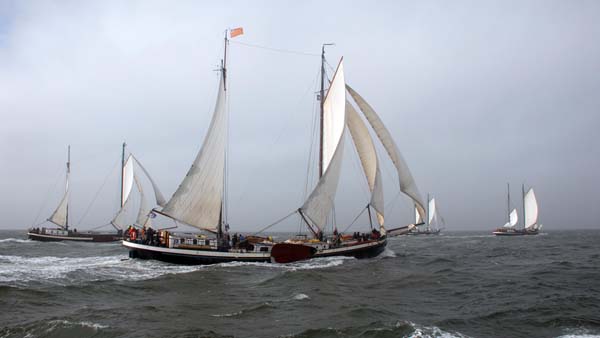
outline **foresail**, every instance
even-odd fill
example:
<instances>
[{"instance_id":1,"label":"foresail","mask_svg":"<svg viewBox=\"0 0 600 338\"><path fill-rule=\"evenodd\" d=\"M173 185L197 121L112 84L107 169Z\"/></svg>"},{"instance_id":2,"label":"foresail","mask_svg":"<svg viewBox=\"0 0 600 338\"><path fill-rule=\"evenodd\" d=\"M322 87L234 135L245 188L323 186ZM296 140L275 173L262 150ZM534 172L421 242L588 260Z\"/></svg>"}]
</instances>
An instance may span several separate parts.
<instances>
[{"instance_id":1,"label":"foresail","mask_svg":"<svg viewBox=\"0 0 600 338\"><path fill-rule=\"evenodd\" d=\"M346 106L344 74L342 61L340 61L337 69L324 102L324 111L327 116L324 116L323 147L323 173L318 183L301 208L302 214L310 220L312 224L322 231L333 206L340 174L343 155L344 135L346 120Z\"/></svg>"},{"instance_id":2,"label":"foresail","mask_svg":"<svg viewBox=\"0 0 600 338\"><path fill-rule=\"evenodd\" d=\"M123 205L119 210L110 223L116 228L119 229L123 229L128 225L126 219L127 212L128 208L130 199L127 199Z\"/></svg>"},{"instance_id":3,"label":"foresail","mask_svg":"<svg viewBox=\"0 0 600 338\"><path fill-rule=\"evenodd\" d=\"M143 188L137 176L138 175L134 175L134 180L137 188L140 194L140 203L138 213L136 220L136 224L143 227L147 227L150 226L150 220L149 216L151 209L147 207L147 203L143 189Z\"/></svg>"},{"instance_id":4,"label":"foresail","mask_svg":"<svg viewBox=\"0 0 600 338\"><path fill-rule=\"evenodd\" d=\"M122 169L123 173L122 196L122 203L121 207L123 207L127 201L133 186L134 176L134 161L132 155L129 155Z\"/></svg>"},{"instance_id":5,"label":"foresail","mask_svg":"<svg viewBox=\"0 0 600 338\"><path fill-rule=\"evenodd\" d=\"M137 158L134 156L135 161L142 170L150 182L153 188L154 194L155 194L156 204L162 207L166 206L166 201L158 187L158 186L152 178L149 173Z\"/></svg>"},{"instance_id":6,"label":"foresail","mask_svg":"<svg viewBox=\"0 0 600 338\"><path fill-rule=\"evenodd\" d=\"M61 227L67 226L68 203L69 193L69 176L67 173L67 178L66 182L65 193L58 206L48 220L49 221Z\"/></svg>"},{"instance_id":7,"label":"foresail","mask_svg":"<svg viewBox=\"0 0 600 338\"><path fill-rule=\"evenodd\" d=\"M216 105L211 122L201 148L186 176L176 191L161 212L179 221L203 230L216 231L220 218L222 200L224 191L223 187L227 123L226 112L226 96L223 77L221 77Z\"/></svg>"},{"instance_id":8,"label":"foresail","mask_svg":"<svg viewBox=\"0 0 600 338\"><path fill-rule=\"evenodd\" d=\"M384 223L384 204L383 189L381 181L381 175L376 150L366 125L352 106L350 102L346 101L346 123L361 162L362 166L371 194L370 205L375 209L378 222L381 227Z\"/></svg>"},{"instance_id":9,"label":"foresail","mask_svg":"<svg viewBox=\"0 0 600 338\"><path fill-rule=\"evenodd\" d=\"M415 213L415 224L420 224L424 223L420 213L416 205L415 204L415 209L414 207Z\"/></svg>"},{"instance_id":10,"label":"foresail","mask_svg":"<svg viewBox=\"0 0 600 338\"><path fill-rule=\"evenodd\" d=\"M532 187L526 194L524 198L525 218L525 227L528 228L533 226L537 224L538 216L538 206L537 201Z\"/></svg>"},{"instance_id":11,"label":"foresail","mask_svg":"<svg viewBox=\"0 0 600 338\"><path fill-rule=\"evenodd\" d=\"M516 209L513 209L509 216L510 224L511 227L516 225L518 221L518 213Z\"/></svg>"},{"instance_id":12,"label":"foresail","mask_svg":"<svg viewBox=\"0 0 600 338\"><path fill-rule=\"evenodd\" d=\"M436 219L437 213L436 209L435 198L432 198L429 202L429 217L428 222L431 226Z\"/></svg>"},{"instance_id":13,"label":"foresail","mask_svg":"<svg viewBox=\"0 0 600 338\"><path fill-rule=\"evenodd\" d=\"M397 170L400 184L400 190L410 197L414 202L422 219L425 219L425 211L424 204L418 189L410 171L391 135L379 117L370 105L355 91L347 84L346 88L357 104L371 125L389 155Z\"/></svg>"}]
</instances>

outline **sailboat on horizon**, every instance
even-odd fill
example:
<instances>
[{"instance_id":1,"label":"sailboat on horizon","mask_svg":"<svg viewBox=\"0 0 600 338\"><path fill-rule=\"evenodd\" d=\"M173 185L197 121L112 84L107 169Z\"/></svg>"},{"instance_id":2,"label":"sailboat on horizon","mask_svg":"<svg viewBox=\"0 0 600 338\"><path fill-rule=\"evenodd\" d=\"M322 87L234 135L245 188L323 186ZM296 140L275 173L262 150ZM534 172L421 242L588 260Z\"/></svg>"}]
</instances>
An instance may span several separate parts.
<instances>
[{"instance_id":1,"label":"sailboat on horizon","mask_svg":"<svg viewBox=\"0 0 600 338\"><path fill-rule=\"evenodd\" d=\"M134 158L132 153L125 161L125 150L126 144L123 142L122 149L121 172L121 187L120 191L121 201L119 209L110 222L88 231L77 231L77 229L70 226L70 214L69 210L70 190L70 177L71 169L70 146L68 146L68 156L66 167L65 192L56 209L46 221L52 223L57 226L56 228L48 227L39 227L42 223L29 229L27 235L29 239L40 241L68 241L91 242L112 242L122 240L123 236L123 231L127 226L125 219L126 212L130 203L130 197L134 181L142 197L140 203L140 210L138 213L138 221L144 219L141 214L148 215L143 210L145 204L143 194L142 187L137 176L134 172L134 161L141 168L151 182L155 191L158 200L164 199L161 194L156 185L143 166ZM113 226L116 232L96 231L95 230L109 225Z\"/></svg>"},{"instance_id":2,"label":"sailboat on horizon","mask_svg":"<svg viewBox=\"0 0 600 338\"><path fill-rule=\"evenodd\" d=\"M427 197L428 202L427 207L427 218L425 223L420 216L417 209L415 207L415 222L416 226L406 233L408 235L439 235L442 229L443 228L439 226L445 224L444 218L440 215L437 207L435 198L430 198L429 194ZM422 225L426 228L421 229Z\"/></svg>"},{"instance_id":3,"label":"sailboat on horizon","mask_svg":"<svg viewBox=\"0 0 600 338\"><path fill-rule=\"evenodd\" d=\"M538 235L544 225L538 224L538 203L533 188L531 188L525 193L525 186L522 184L523 212L523 228L517 230L516 226L518 223L518 213L516 207L511 210L510 191L510 186L507 182L507 222L500 228L498 228L492 233L497 236L509 236Z\"/></svg>"}]
</instances>

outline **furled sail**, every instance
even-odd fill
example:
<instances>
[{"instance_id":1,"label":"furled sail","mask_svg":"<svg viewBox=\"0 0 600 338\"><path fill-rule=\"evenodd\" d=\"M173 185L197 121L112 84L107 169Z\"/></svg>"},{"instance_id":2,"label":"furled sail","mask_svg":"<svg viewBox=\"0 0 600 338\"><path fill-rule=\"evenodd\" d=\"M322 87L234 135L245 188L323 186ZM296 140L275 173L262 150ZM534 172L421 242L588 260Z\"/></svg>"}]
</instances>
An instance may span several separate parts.
<instances>
[{"instance_id":1,"label":"furled sail","mask_svg":"<svg viewBox=\"0 0 600 338\"><path fill-rule=\"evenodd\" d=\"M61 201L56 209L53 213L47 220L63 228L67 226L68 209L69 187L69 174L70 176L69 164L67 164L67 168L66 183L65 192Z\"/></svg>"},{"instance_id":2,"label":"furled sail","mask_svg":"<svg viewBox=\"0 0 600 338\"><path fill-rule=\"evenodd\" d=\"M303 215L309 219L317 227L322 231L326 224L327 218L332 209L335 197L340 174L343 155L344 133L346 121L345 114L346 109L345 84L343 69L343 64L341 59L324 101L323 154L323 174L316 186L303 205L300 209Z\"/></svg>"},{"instance_id":3,"label":"furled sail","mask_svg":"<svg viewBox=\"0 0 600 338\"><path fill-rule=\"evenodd\" d=\"M400 190L410 197L414 202L422 220L425 219L425 211L421 196L410 171L391 135L379 117L370 105L355 91L349 85L345 85L348 91L355 101L371 125L389 155L397 170L400 184Z\"/></svg>"},{"instance_id":4,"label":"furled sail","mask_svg":"<svg viewBox=\"0 0 600 338\"><path fill-rule=\"evenodd\" d=\"M137 188L140 194L140 203L137 217L136 224L143 227L147 227L150 226L150 219L149 215L151 211L151 209L147 207L147 204L143 188L137 176L138 175L134 175L134 180Z\"/></svg>"},{"instance_id":5,"label":"furled sail","mask_svg":"<svg viewBox=\"0 0 600 338\"><path fill-rule=\"evenodd\" d=\"M223 183L224 175L227 125L226 110L226 95L223 76L221 76L216 104L210 125L202 146L186 176L174 194L160 212L174 219L203 230L214 231L218 228L224 191Z\"/></svg>"},{"instance_id":6,"label":"furled sail","mask_svg":"<svg viewBox=\"0 0 600 338\"><path fill-rule=\"evenodd\" d=\"M525 218L525 228L529 228L534 226L537 224L538 216L538 206L536 198L532 187L526 194L524 198Z\"/></svg>"},{"instance_id":7,"label":"furled sail","mask_svg":"<svg viewBox=\"0 0 600 338\"><path fill-rule=\"evenodd\" d=\"M142 170L150 182L153 188L157 205L163 207L166 205L166 201L159 189L158 186L152 178L148 172L138 159L134 156L130 155L134 157L135 161Z\"/></svg>"},{"instance_id":8,"label":"furled sail","mask_svg":"<svg viewBox=\"0 0 600 338\"><path fill-rule=\"evenodd\" d=\"M361 161L362 167L366 177L371 194L370 205L375 209L378 222L381 227L384 223L384 205L383 188L381 180L381 175L376 150L373 142L366 125L352 106L350 102L346 101L346 123L350 132L354 144Z\"/></svg>"}]
</instances>

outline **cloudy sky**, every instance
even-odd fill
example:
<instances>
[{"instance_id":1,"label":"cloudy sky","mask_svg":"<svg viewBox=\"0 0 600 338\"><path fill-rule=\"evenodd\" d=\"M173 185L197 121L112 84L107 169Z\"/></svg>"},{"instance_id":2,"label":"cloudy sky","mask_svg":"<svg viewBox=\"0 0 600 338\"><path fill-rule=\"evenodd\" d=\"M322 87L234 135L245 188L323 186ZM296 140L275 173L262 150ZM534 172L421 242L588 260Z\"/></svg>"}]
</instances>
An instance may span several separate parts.
<instances>
[{"instance_id":1,"label":"cloudy sky","mask_svg":"<svg viewBox=\"0 0 600 338\"><path fill-rule=\"evenodd\" d=\"M323 42L336 43L326 51L331 68L344 56L346 80L376 109L392 133L412 171L422 193L435 195L448 229L489 230L506 222L506 183L511 182L514 207L520 207L521 183L534 187L540 204L540 219L547 229L599 227L600 211L600 153L597 133L600 115L600 1L380 1L375 7L371 1L268 1L260 2L230 1L0 1L0 229L24 229L47 218L60 199L67 145L72 147L71 224L83 229L108 223L118 206L120 146L123 140L149 170L168 198L175 191L200 147L215 103L224 29L243 26L246 34L230 44L230 222L235 230L256 230L301 206L305 192L310 151L320 59L317 55ZM348 225L370 198L355 154L347 148L336 206L337 223ZM407 224L413 216L409 200L398 196L397 179L392 165L381 150L388 226ZM296 230L297 218L273 230Z\"/></svg>"}]
</instances>

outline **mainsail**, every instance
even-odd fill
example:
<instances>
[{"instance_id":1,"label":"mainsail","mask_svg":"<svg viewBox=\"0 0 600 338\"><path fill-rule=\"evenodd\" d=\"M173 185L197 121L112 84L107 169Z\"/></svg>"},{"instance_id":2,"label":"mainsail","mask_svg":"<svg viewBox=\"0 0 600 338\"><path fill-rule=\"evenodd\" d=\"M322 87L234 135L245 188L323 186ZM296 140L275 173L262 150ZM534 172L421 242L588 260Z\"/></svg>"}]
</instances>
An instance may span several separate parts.
<instances>
[{"instance_id":1,"label":"mainsail","mask_svg":"<svg viewBox=\"0 0 600 338\"><path fill-rule=\"evenodd\" d=\"M206 135L202 146L186 176L172 197L166 204L161 213L199 229L216 232L220 222L224 190L224 175L227 128L226 107L226 91L224 81L224 75L222 74L220 81L215 109Z\"/></svg>"},{"instance_id":2,"label":"mainsail","mask_svg":"<svg viewBox=\"0 0 600 338\"><path fill-rule=\"evenodd\" d=\"M373 142L366 125L352 106L350 102L346 101L346 123L352 137L352 139L358 154L371 192L371 199L369 203L375 210L379 225L383 227L384 221L384 206L383 189L380 170L376 150Z\"/></svg>"},{"instance_id":3,"label":"mainsail","mask_svg":"<svg viewBox=\"0 0 600 338\"><path fill-rule=\"evenodd\" d=\"M340 61L324 101L323 106L324 110L323 123L323 169L321 178L314 189L300 209L303 216L308 218L321 232L326 224L327 218L332 209L335 197L340 174L343 155L344 135L346 120L346 112L345 83L343 69L343 60Z\"/></svg>"},{"instance_id":4,"label":"mainsail","mask_svg":"<svg viewBox=\"0 0 600 338\"><path fill-rule=\"evenodd\" d=\"M59 204L53 213L47 220L57 225L62 228L68 227L68 210L69 188L70 164L70 145L68 151L68 160L66 166L67 170L66 171L66 175L65 192Z\"/></svg>"},{"instance_id":5,"label":"mainsail","mask_svg":"<svg viewBox=\"0 0 600 338\"><path fill-rule=\"evenodd\" d=\"M528 228L536 226L538 218L538 206L536 198L534 193L533 188L530 188L528 192L525 194L524 198L525 220L525 228Z\"/></svg>"},{"instance_id":6,"label":"mainsail","mask_svg":"<svg viewBox=\"0 0 600 338\"><path fill-rule=\"evenodd\" d=\"M420 193L409 169L391 135L375 111L361 96L348 85L345 85L348 91L355 101L371 125L389 155L397 170L399 178L400 190L410 197L414 202L417 209L422 219L425 219L425 210Z\"/></svg>"},{"instance_id":7,"label":"mainsail","mask_svg":"<svg viewBox=\"0 0 600 338\"><path fill-rule=\"evenodd\" d=\"M428 223L429 225L433 224L434 221L437 221L437 213L436 209L435 198L431 198L431 199L428 206L429 208L429 214Z\"/></svg>"},{"instance_id":8,"label":"mainsail","mask_svg":"<svg viewBox=\"0 0 600 338\"><path fill-rule=\"evenodd\" d=\"M419 210L415 204L415 209L414 207L415 213L415 224L422 224L424 223L420 213Z\"/></svg>"}]
</instances>

